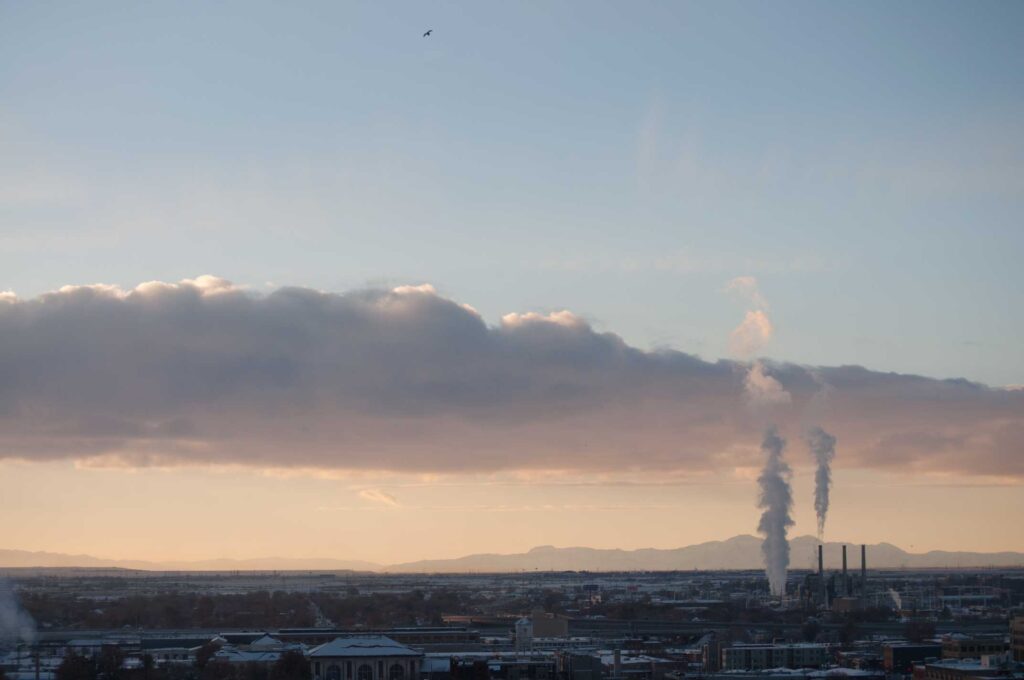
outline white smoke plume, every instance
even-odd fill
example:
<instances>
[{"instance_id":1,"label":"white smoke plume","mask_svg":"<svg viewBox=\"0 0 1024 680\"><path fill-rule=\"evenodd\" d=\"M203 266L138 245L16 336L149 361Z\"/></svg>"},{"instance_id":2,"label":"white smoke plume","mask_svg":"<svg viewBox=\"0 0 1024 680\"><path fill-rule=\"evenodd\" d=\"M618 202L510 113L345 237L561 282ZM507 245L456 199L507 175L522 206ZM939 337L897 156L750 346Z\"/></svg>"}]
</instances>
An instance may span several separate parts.
<instances>
[{"instance_id":1,"label":"white smoke plume","mask_svg":"<svg viewBox=\"0 0 1024 680\"><path fill-rule=\"evenodd\" d=\"M747 311L742 322L730 335L729 347L733 356L749 359L766 346L773 336L774 329L767 313L768 305L758 286L756 278L751 276L742 276L733 279L727 283L724 290L745 300L751 308Z\"/></svg>"},{"instance_id":2,"label":"white smoke plume","mask_svg":"<svg viewBox=\"0 0 1024 680\"><path fill-rule=\"evenodd\" d=\"M791 470L782 458L785 442L778 434L775 425L769 425L765 431L762 446L766 461L758 481L760 489L758 507L763 510L757 531L764 536L762 550L771 593L776 596L784 595L789 557L788 528L794 524L790 516L792 504L792 493L790 485ZM765 363L754 356L765 347L773 335L773 327L766 313L768 305L753 276L736 277L726 285L726 292L737 294L747 300L753 308L746 312L743 322L730 334L730 348L733 354L751 361L744 383L744 392L748 405L761 419L769 408L791 404L792 397L777 379L767 373Z\"/></svg>"},{"instance_id":3,"label":"white smoke plume","mask_svg":"<svg viewBox=\"0 0 1024 680\"><path fill-rule=\"evenodd\" d=\"M780 437L774 427L769 427L765 432L761 448L766 456L765 465L758 479L760 494L758 505L763 511L757 531L764 536L762 550L771 593L776 596L784 595L790 555L787 532L794 522L790 515L792 504L792 494L790 485L791 469L783 459L785 440Z\"/></svg>"},{"instance_id":4,"label":"white smoke plume","mask_svg":"<svg viewBox=\"0 0 1024 680\"><path fill-rule=\"evenodd\" d=\"M766 299L760 291L755 276L742 276L733 279L726 284L725 291L743 298L752 308L745 313L744 320L730 334L729 348L733 356L752 361L744 381L745 395L750 406L757 410L761 407L783 405L791 402L791 395L784 389L779 381L767 374L764 363L760 360L755 358L757 353L767 345L773 336L774 328L767 314L768 305Z\"/></svg>"},{"instance_id":5,"label":"white smoke plume","mask_svg":"<svg viewBox=\"0 0 1024 680\"><path fill-rule=\"evenodd\" d=\"M770 320L765 312L761 310L751 310L746 312L743 322L737 328L733 330L730 336L730 351L734 356L750 357L767 345L773 334L774 330Z\"/></svg>"},{"instance_id":6,"label":"white smoke plume","mask_svg":"<svg viewBox=\"0 0 1024 680\"><path fill-rule=\"evenodd\" d=\"M728 282L725 287L725 291L747 299L756 309L767 310L768 306L767 301L760 291L756 278L752 276L741 276L733 279Z\"/></svg>"},{"instance_id":7,"label":"white smoke plume","mask_svg":"<svg viewBox=\"0 0 1024 680\"><path fill-rule=\"evenodd\" d=\"M825 523L830 501L831 475L831 464L835 456L836 438L820 427L815 425L806 435L806 440L817 465L815 476L815 496L814 505L817 518L817 532L819 541L823 540Z\"/></svg>"},{"instance_id":8,"label":"white smoke plume","mask_svg":"<svg viewBox=\"0 0 1024 680\"><path fill-rule=\"evenodd\" d=\"M21 607L7 579L0 578L0 649L14 646L20 643L34 643L36 630L34 620Z\"/></svg>"},{"instance_id":9,"label":"white smoke plume","mask_svg":"<svg viewBox=\"0 0 1024 680\"><path fill-rule=\"evenodd\" d=\"M779 381L766 373L764 363L759 360L753 362L744 380L745 394L749 404L754 407L785 405L791 403L792 398L789 392L784 389Z\"/></svg>"}]
</instances>

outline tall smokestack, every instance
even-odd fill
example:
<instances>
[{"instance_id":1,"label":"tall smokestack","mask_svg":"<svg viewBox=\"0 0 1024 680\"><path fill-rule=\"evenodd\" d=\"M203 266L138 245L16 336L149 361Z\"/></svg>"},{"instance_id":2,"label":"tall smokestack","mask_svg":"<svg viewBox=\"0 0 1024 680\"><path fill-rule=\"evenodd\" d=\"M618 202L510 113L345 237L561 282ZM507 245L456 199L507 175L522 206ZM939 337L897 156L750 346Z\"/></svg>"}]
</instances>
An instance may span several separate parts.
<instances>
[{"instance_id":1,"label":"tall smokestack","mask_svg":"<svg viewBox=\"0 0 1024 680\"><path fill-rule=\"evenodd\" d=\"M789 560L788 528L794 524L790 514L792 506L792 494L789 481L792 471L782 458L785 442L777 433L774 427L770 427L765 431L762 448L766 455L765 465L758 479L760 494L758 505L763 511L757 531L764 536L762 550L772 596L781 596L785 594L786 577Z\"/></svg>"},{"instance_id":2,"label":"tall smokestack","mask_svg":"<svg viewBox=\"0 0 1024 680\"><path fill-rule=\"evenodd\" d=\"M866 560L866 544L861 544L861 594L862 596L866 594L867 573Z\"/></svg>"},{"instance_id":3,"label":"tall smokestack","mask_svg":"<svg viewBox=\"0 0 1024 680\"><path fill-rule=\"evenodd\" d=\"M815 494L814 505L817 518L817 531L819 542L823 540L826 517L829 508L831 481L831 463L835 455L836 438L820 427L816 426L806 433L806 440L817 465L815 476Z\"/></svg>"},{"instance_id":4,"label":"tall smokestack","mask_svg":"<svg viewBox=\"0 0 1024 680\"><path fill-rule=\"evenodd\" d=\"M819 543L818 548L818 572L819 576L823 577L823 545Z\"/></svg>"},{"instance_id":5,"label":"tall smokestack","mask_svg":"<svg viewBox=\"0 0 1024 680\"><path fill-rule=\"evenodd\" d=\"M844 543L842 547L842 587L843 595L845 596L849 595L847 561L847 547Z\"/></svg>"}]
</instances>

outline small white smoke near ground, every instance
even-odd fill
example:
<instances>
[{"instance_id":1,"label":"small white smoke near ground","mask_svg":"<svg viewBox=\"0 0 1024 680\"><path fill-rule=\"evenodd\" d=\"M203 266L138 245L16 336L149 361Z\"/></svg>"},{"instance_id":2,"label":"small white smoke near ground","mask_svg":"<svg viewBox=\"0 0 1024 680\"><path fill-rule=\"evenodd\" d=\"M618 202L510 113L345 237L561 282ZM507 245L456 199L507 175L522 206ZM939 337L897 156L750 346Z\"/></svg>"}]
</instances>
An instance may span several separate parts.
<instances>
[{"instance_id":1,"label":"small white smoke near ground","mask_svg":"<svg viewBox=\"0 0 1024 680\"><path fill-rule=\"evenodd\" d=\"M819 426L815 426L808 431L806 438L808 445L817 465L815 475L815 494L814 505L817 518L817 535L820 543L824 538L824 529L830 502L831 474L831 464L835 456L836 438Z\"/></svg>"},{"instance_id":2,"label":"small white smoke near ground","mask_svg":"<svg viewBox=\"0 0 1024 680\"><path fill-rule=\"evenodd\" d=\"M758 480L760 491L758 506L763 510L757 530L764 537L762 550L771 593L775 596L784 596L790 553L787 532L794 522L790 515L792 506L792 496L790 484L791 470L783 459L785 440L780 437L774 427L769 427L765 432L761 448L767 459Z\"/></svg>"},{"instance_id":3,"label":"small white smoke near ground","mask_svg":"<svg viewBox=\"0 0 1024 680\"><path fill-rule=\"evenodd\" d=\"M6 579L0 578L0 649L12 647L20 643L32 643L35 639L36 628L33 619L22 609L10 584Z\"/></svg>"}]
</instances>

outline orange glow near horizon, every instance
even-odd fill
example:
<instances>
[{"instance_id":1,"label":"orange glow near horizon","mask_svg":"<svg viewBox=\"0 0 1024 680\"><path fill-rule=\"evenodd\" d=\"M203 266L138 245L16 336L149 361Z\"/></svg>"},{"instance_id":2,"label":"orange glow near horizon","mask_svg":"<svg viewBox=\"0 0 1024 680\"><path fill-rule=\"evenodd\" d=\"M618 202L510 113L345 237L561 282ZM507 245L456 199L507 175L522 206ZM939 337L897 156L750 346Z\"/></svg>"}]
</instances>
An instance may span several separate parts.
<instances>
[{"instance_id":1,"label":"orange glow near horizon","mask_svg":"<svg viewBox=\"0 0 1024 680\"><path fill-rule=\"evenodd\" d=\"M450 558L479 552L516 553L541 545L632 549L648 547L672 548L753 533L759 513L754 505L755 484L744 475L716 475L682 481L592 479L503 477L310 474L231 468L118 469L76 466L71 463L28 463L2 462L0 543L4 548L90 555L107 559L172 560L273 557L354 559L389 564L425 559ZM838 469L825 538L860 543L891 542L911 552L943 550L999 551L1024 549L1024 538L992 518L1024 515L1024 497L1019 486L999 483L951 486L940 481ZM794 478L794 536L815 533L810 469L798 469ZM935 518L954 505L959 508L955 516Z\"/></svg>"}]
</instances>

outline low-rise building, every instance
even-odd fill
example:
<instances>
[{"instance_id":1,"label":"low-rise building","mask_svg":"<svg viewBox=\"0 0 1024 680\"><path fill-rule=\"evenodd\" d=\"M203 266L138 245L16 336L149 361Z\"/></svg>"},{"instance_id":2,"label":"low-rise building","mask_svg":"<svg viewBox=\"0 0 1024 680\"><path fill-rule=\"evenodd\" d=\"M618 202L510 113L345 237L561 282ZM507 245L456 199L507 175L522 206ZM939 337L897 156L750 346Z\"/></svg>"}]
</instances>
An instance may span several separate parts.
<instances>
[{"instance_id":1,"label":"low-rise building","mask_svg":"<svg viewBox=\"0 0 1024 680\"><path fill-rule=\"evenodd\" d=\"M419 677L420 665L423 654L384 636L338 638L311 649L309 655L314 680L415 680Z\"/></svg>"},{"instance_id":2,"label":"low-rise building","mask_svg":"<svg viewBox=\"0 0 1024 680\"><path fill-rule=\"evenodd\" d=\"M568 624L569 620L567 616L545 612L539 609L532 612L530 618L532 625L532 634L536 637L568 637L569 633Z\"/></svg>"},{"instance_id":3,"label":"low-rise building","mask_svg":"<svg viewBox=\"0 0 1024 680\"><path fill-rule=\"evenodd\" d=\"M1003 654L1008 650L1008 643L1003 638L981 638L958 635L945 635L942 640L942 659L979 659L983 656Z\"/></svg>"},{"instance_id":4,"label":"low-rise building","mask_svg":"<svg viewBox=\"0 0 1024 680\"><path fill-rule=\"evenodd\" d=\"M660 679L671 673L685 671L685 662L669 659L640 652L634 652L618 650L599 650L597 655L604 669L605 675L614 678L627 678L631 680L643 680Z\"/></svg>"},{"instance_id":5,"label":"low-rise building","mask_svg":"<svg viewBox=\"0 0 1024 680\"><path fill-rule=\"evenodd\" d=\"M910 674L914 664L924 662L930 659L939 659L942 654L942 646L937 643L891 643L883 645L883 665L886 672L895 673Z\"/></svg>"},{"instance_id":6,"label":"low-rise building","mask_svg":"<svg viewBox=\"0 0 1024 680\"><path fill-rule=\"evenodd\" d=\"M145 637L140 640L140 648L141 654L150 656L158 666L169 666L194 665L199 651L205 645L212 645L223 644L226 640L218 636L209 636L183 637Z\"/></svg>"},{"instance_id":7,"label":"low-rise building","mask_svg":"<svg viewBox=\"0 0 1024 680\"><path fill-rule=\"evenodd\" d=\"M810 643L759 645L736 645L722 649L721 671L760 670L778 668L817 668L827 663L831 657L828 645Z\"/></svg>"},{"instance_id":8,"label":"low-rise building","mask_svg":"<svg viewBox=\"0 0 1024 680\"><path fill-rule=\"evenodd\" d=\"M1010 629L1010 648L1012 659L1017 662L1024 662L1024 616L1020 616L1012 619Z\"/></svg>"},{"instance_id":9,"label":"low-rise building","mask_svg":"<svg viewBox=\"0 0 1024 680\"><path fill-rule=\"evenodd\" d=\"M548 652L471 652L462 654L439 654L429 653L424 656L422 663L424 680L555 680L558 672L555 654Z\"/></svg>"},{"instance_id":10,"label":"low-rise building","mask_svg":"<svg viewBox=\"0 0 1024 680\"><path fill-rule=\"evenodd\" d=\"M915 667L915 680L974 680L992 678L1005 678L1009 680L1024 680L1024 667L1014 663L1007 663L1004 656L999 656L993 659L988 657L978 660L942 659Z\"/></svg>"},{"instance_id":11,"label":"low-rise building","mask_svg":"<svg viewBox=\"0 0 1024 680\"><path fill-rule=\"evenodd\" d=\"M572 652L556 654L557 670L560 677L569 680L602 680L605 675L605 669L600 657L593 654L580 654Z\"/></svg>"}]
</instances>

